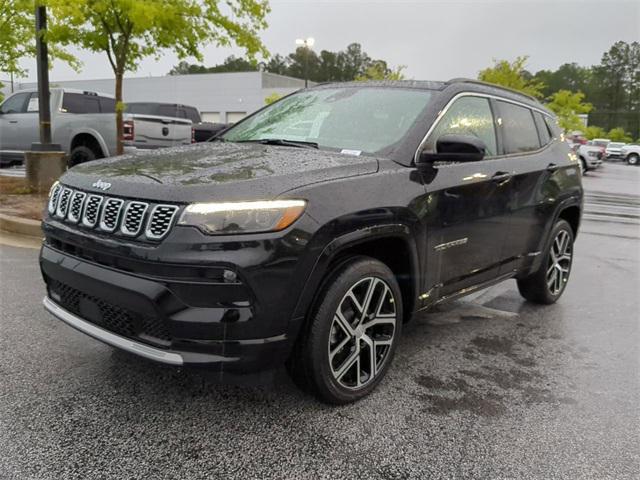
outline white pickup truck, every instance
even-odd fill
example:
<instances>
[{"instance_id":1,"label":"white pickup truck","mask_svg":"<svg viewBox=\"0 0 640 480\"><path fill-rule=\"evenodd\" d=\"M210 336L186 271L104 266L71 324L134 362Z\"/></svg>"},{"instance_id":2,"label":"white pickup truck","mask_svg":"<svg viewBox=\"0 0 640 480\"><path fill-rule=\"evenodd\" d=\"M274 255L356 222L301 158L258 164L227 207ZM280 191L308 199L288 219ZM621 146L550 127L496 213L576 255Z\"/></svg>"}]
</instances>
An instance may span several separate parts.
<instances>
[{"instance_id":1,"label":"white pickup truck","mask_svg":"<svg viewBox=\"0 0 640 480\"><path fill-rule=\"evenodd\" d=\"M640 164L640 145L636 144L627 144L621 148L620 153L620 157L630 165L639 166Z\"/></svg>"},{"instance_id":2,"label":"white pickup truck","mask_svg":"<svg viewBox=\"0 0 640 480\"><path fill-rule=\"evenodd\" d=\"M71 166L91 160L116 155L115 99L110 95L93 92L70 89L52 88L51 93L51 118L53 143L60 144L69 157L69 165ZM38 94L36 90L21 90L7 98L0 106L0 165L22 162L24 151L29 150L33 142L39 142ZM127 153L140 149L151 149L192 143L192 120L151 115L124 114L124 143Z\"/></svg>"}]
</instances>

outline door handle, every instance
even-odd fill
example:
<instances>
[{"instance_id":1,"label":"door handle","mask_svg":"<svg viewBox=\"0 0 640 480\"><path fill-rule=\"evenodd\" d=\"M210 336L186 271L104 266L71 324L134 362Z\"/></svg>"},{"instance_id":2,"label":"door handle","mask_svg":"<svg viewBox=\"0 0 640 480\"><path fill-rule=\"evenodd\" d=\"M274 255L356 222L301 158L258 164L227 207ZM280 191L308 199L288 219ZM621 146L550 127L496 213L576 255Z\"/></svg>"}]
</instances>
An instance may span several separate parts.
<instances>
[{"instance_id":1,"label":"door handle","mask_svg":"<svg viewBox=\"0 0 640 480\"><path fill-rule=\"evenodd\" d=\"M507 181L512 177L511 173L499 171L494 174L491 179L494 182L499 183L503 183Z\"/></svg>"},{"instance_id":2,"label":"door handle","mask_svg":"<svg viewBox=\"0 0 640 480\"><path fill-rule=\"evenodd\" d=\"M9 120L9 123L12 124L16 124L19 122L16 120Z\"/></svg>"},{"instance_id":3,"label":"door handle","mask_svg":"<svg viewBox=\"0 0 640 480\"><path fill-rule=\"evenodd\" d=\"M554 172L558 170L560 167L560 166L554 163L549 163L546 169L546 170L550 172Z\"/></svg>"}]
</instances>

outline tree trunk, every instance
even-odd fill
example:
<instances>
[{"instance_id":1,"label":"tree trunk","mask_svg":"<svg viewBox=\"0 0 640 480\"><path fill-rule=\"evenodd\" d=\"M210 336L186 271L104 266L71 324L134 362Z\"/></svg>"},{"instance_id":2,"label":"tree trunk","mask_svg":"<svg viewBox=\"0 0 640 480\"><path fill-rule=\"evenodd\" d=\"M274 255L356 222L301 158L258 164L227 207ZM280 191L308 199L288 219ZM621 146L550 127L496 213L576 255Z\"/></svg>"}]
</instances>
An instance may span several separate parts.
<instances>
[{"instance_id":1,"label":"tree trunk","mask_svg":"<svg viewBox=\"0 0 640 480\"><path fill-rule=\"evenodd\" d=\"M116 102L116 125L117 145L116 154L121 156L124 152L123 139L123 115L122 92L123 72L116 72L115 96Z\"/></svg>"}]
</instances>

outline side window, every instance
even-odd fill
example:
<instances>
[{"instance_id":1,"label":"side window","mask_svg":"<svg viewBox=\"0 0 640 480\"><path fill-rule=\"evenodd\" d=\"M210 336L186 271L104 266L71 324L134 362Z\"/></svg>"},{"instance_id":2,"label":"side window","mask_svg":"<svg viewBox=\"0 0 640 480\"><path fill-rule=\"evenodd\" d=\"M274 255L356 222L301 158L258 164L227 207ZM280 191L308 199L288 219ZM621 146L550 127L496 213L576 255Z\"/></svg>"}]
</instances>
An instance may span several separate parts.
<instances>
[{"instance_id":1,"label":"side window","mask_svg":"<svg viewBox=\"0 0 640 480\"><path fill-rule=\"evenodd\" d=\"M538 112L534 112L534 117L540 140L541 145L544 146L551 142L551 134L542 114Z\"/></svg>"},{"instance_id":2,"label":"side window","mask_svg":"<svg viewBox=\"0 0 640 480\"><path fill-rule=\"evenodd\" d=\"M556 138L560 138L561 132L557 119L552 118L547 116L544 116L544 120L548 128L551 133L552 137Z\"/></svg>"},{"instance_id":3,"label":"side window","mask_svg":"<svg viewBox=\"0 0 640 480\"><path fill-rule=\"evenodd\" d=\"M540 148L540 143L532 112L529 108L524 107L507 102L498 101L501 122L503 134L504 154L510 154L527 152L536 150Z\"/></svg>"},{"instance_id":4,"label":"side window","mask_svg":"<svg viewBox=\"0 0 640 480\"><path fill-rule=\"evenodd\" d=\"M185 107L186 113L186 118L190 119L193 123L199 123L200 119L198 113L196 109L192 107Z\"/></svg>"},{"instance_id":5,"label":"side window","mask_svg":"<svg viewBox=\"0 0 640 480\"><path fill-rule=\"evenodd\" d=\"M0 113L6 114L13 113L25 113L26 109L26 104L27 98L31 95L28 91L24 93L18 93L12 96L5 101L0 107Z\"/></svg>"},{"instance_id":6,"label":"side window","mask_svg":"<svg viewBox=\"0 0 640 480\"><path fill-rule=\"evenodd\" d=\"M100 106L100 109L101 113L115 113L115 110L116 102L114 98L104 97L98 97Z\"/></svg>"},{"instance_id":7,"label":"side window","mask_svg":"<svg viewBox=\"0 0 640 480\"><path fill-rule=\"evenodd\" d=\"M64 112L77 114L96 113L100 113L100 108L99 101L97 96L93 96L74 93L68 93L64 92L62 108Z\"/></svg>"},{"instance_id":8,"label":"side window","mask_svg":"<svg viewBox=\"0 0 640 480\"><path fill-rule=\"evenodd\" d=\"M26 107L26 113L38 113L39 111L39 99L38 94L37 92L33 92L30 96L27 102Z\"/></svg>"},{"instance_id":9,"label":"side window","mask_svg":"<svg viewBox=\"0 0 640 480\"><path fill-rule=\"evenodd\" d=\"M170 117L177 118L178 114L177 107L174 105L166 104L168 105L161 105L158 107L158 111L157 115Z\"/></svg>"},{"instance_id":10,"label":"side window","mask_svg":"<svg viewBox=\"0 0 640 480\"><path fill-rule=\"evenodd\" d=\"M427 146L430 150L435 150L435 145L439 137L446 134L468 135L476 137L483 141L487 148L486 157L495 156L497 152L495 125L488 99L479 97L468 96L460 98L454 102L440 120L430 136Z\"/></svg>"}]
</instances>

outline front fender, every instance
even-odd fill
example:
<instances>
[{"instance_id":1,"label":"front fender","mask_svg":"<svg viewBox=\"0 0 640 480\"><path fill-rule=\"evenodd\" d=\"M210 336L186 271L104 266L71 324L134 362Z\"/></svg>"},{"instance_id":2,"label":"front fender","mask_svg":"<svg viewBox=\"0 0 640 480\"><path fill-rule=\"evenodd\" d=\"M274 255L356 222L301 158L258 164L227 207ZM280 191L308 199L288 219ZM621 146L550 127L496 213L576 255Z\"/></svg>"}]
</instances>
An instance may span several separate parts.
<instances>
[{"instance_id":1,"label":"front fender","mask_svg":"<svg viewBox=\"0 0 640 480\"><path fill-rule=\"evenodd\" d=\"M397 238L402 239L406 244L410 257L412 290L414 298L420 287L420 266L419 253L411 226L399 223L388 223L384 224L377 224L344 233L327 243L318 256L304 286L295 308L293 318L295 323L301 324L309 313L318 291L322 288L324 280L329 272L332 263L343 251L365 243L382 239Z\"/></svg>"},{"instance_id":2,"label":"front fender","mask_svg":"<svg viewBox=\"0 0 640 480\"><path fill-rule=\"evenodd\" d=\"M71 146L76 136L82 134L86 134L90 135L94 137L98 143L101 149L104 156L107 157L111 156L114 153L110 151L106 142L101 133L99 133L96 129L92 128L84 127L79 127L77 128L73 128L70 132L69 140L68 151L71 152Z\"/></svg>"}]
</instances>

